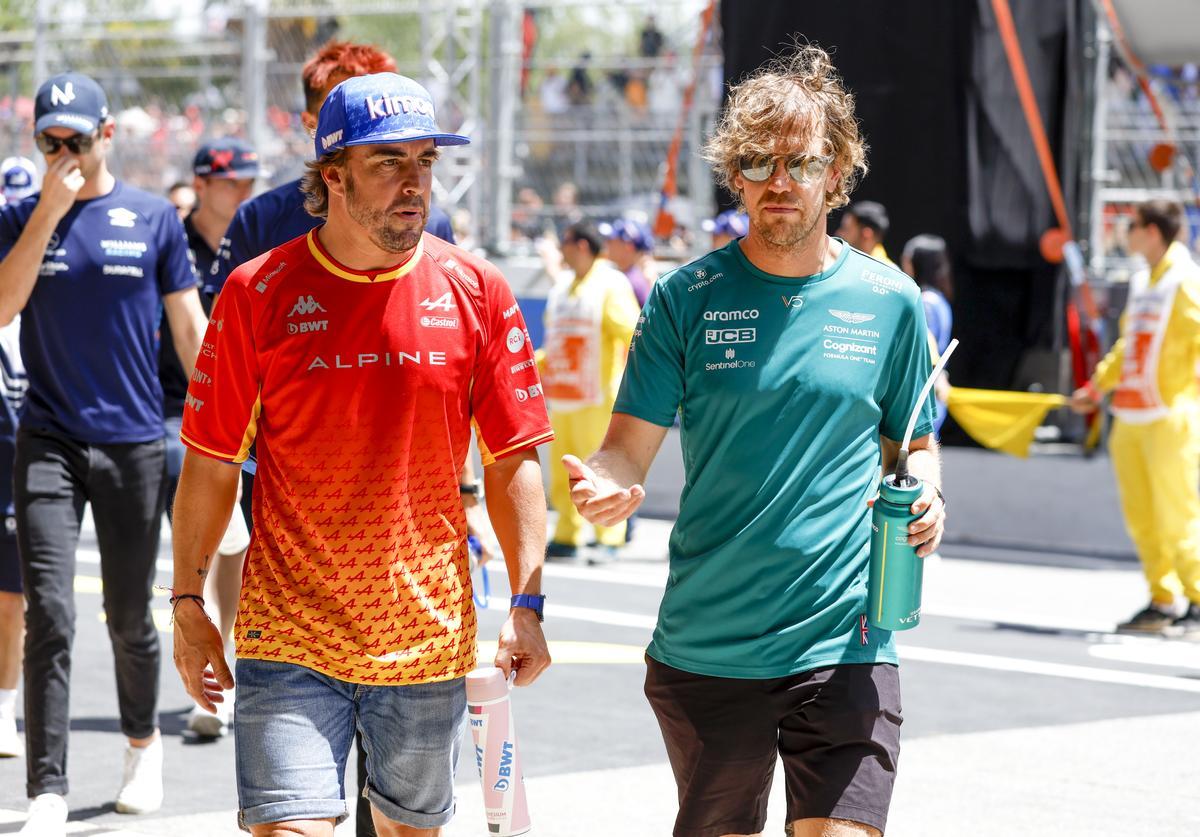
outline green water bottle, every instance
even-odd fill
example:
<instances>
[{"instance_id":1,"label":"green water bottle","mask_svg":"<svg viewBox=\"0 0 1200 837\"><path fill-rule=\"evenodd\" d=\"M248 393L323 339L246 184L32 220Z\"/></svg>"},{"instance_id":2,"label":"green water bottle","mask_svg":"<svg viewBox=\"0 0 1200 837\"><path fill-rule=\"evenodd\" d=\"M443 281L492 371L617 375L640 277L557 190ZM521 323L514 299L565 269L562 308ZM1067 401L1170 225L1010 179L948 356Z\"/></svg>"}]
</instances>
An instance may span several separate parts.
<instances>
[{"instance_id":1,"label":"green water bottle","mask_svg":"<svg viewBox=\"0 0 1200 837\"><path fill-rule=\"evenodd\" d=\"M875 627L892 631L911 629L919 623L920 617L924 560L916 554L916 548L908 543L908 526L920 516L911 512L910 507L922 494L924 482L911 475L890 474L882 480L879 496L874 503L871 521L872 530L868 584L868 621Z\"/></svg>"}]
</instances>

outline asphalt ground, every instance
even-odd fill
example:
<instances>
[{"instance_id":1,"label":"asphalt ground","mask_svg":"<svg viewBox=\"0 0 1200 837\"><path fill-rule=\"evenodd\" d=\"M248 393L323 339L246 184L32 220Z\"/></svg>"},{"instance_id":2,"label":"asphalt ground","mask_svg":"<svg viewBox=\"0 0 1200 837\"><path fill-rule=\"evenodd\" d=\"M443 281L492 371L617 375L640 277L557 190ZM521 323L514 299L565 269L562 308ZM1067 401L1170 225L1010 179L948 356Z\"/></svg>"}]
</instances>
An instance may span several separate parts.
<instances>
[{"instance_id":1,"label":"asphalt ground","mask_svg":"<svg viewBox=\"0 0 1200 837\"><path fill-rule=\"evenodd\" d=\"M1091 554L1087 538L1113 523L1109 520L1064 522L1065 537L1037 543L1038 531L1026 528L1020 549L995 538L954 538L927 567L924 615L920 627L900 636L905 717L899 775L888 834L909 837L976 835L1196 835L1200 829L1195 793L1200 784L1200 644L1115 636L1110 627L1143 604L1144 584L1118 543ZM643 658L666 573L667 521L644 519L626 556L614 565L554 564L546 568L547 632L556 663L536 685L516 691L513 698L535 834L563 837L667 835L674 817L674 788L658 729L642 694ZM71 833L179 836L236 834L232 738L197 744L182 732L189 703L171 664L166 597L154 607L164 639L161 710L166 749L166 802L161 812L139 817L117 815L112 804L119 781L123 737L119 734L111 653L102 621L95 535L85 529L77 571L78 634L72 685ZM1024 463L1026 503L1044 505L1035 474L1045 468L1050 493L1062 483L1076 486L1063 505L1112 516L1102 459L1086 462L1048 456ZM947 451L947 492L953 503L1001 484L978 451ZM468 746L458 774L458 812L445 837L486 835L481 793ZM19 831L25 807L23 760L0 760L0 834ZM501 566L491 576L494 605L480 613L484 656L502 621L507 590ZM767 834L783 834L782 781L772 791ZM1002 506L1022 521L1020 496L980 504L987 510ZM170 582L169 546L165 540L158 583ZM1076 466L1091 470L1077 485L1062 473ZM669 475L656 482L654 492L670 494ZM1042 507L1023 515L1030 520L1046 512ZM353 834L349 821L337 833Z\"/></svg>"}]
</instances>

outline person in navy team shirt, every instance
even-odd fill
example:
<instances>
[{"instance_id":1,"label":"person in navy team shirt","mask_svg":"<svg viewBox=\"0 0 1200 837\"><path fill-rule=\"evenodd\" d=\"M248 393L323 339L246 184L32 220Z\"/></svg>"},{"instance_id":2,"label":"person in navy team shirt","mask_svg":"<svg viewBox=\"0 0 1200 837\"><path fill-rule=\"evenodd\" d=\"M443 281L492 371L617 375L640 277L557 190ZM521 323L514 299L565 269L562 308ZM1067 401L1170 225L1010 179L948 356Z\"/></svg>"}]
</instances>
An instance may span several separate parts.
<instances>
[{"instance_id":1,"label":"person in navy team shirt","mask_svg":"<svg viewBox=\"0 0 1200 837\"><path fill-rule=\"evenodd\" d=\"M29 385L15 453L14 500L26 602L25 705L28 795L33 799L26 833L62 834L66 817L70 659L75 619L73 585L76 549L84 506L90 502L100 549L106 623L114 651L121 730L129 740L116 810L124 814L154 811L162 804L162 747L157 721L160 648L150 606L164 500L165 449L156 342L160 305L171 325L175 347L190 377L206 324L183 228L170 202L117 181L105 164L115 131L104 93L91 77L66 72L42 84L35 99L35 139L48 167L40 194L0 210L0 325L22 315L21 348Z\"/></svg>"},{"instance_id":2,"label":"person in navy team shirt","mask_svg":"<svg viewBox=\"0 0 1200 837\"><path fill-rule=\"evenodd\" d=\"M189 247L199 275L206 276L215 260L219 242L239 206L250 197L256 180L262 174L257 153L243 140L230 137L204 142L194 155L192 189L197 197L197 203L183 221ZM239 510L231 519L216 554L206 590L208 602L227 645L231 646L233 624L240 592L242 567L250 536L243 516ZM175 493L184 457L184 447L179 439L188 381L173 345L168 321L164 319L161 329L159 356L159 376L164 395L164 421L167 449L167 515L171 517ZM197 704L188 715L187 728L201 738L223 737L228 730L231 702L222 702L212 714ZM211 311L212 298L202 292L201 301L206 313Z\"/></svg>"},{"instance_id":3,"label":"person in navy team shirt","mask_svg":"<svg viewBox=\"0 0 1200 837\"><path fill-rule=\"evenodd\" d=\"M26 383L19 350L19 317L0 331L0 507L3 511L3 526L0 530L0 758L19 757L24 753L23 737L16 728L16 696L20 677L24 626L24 603L17 546L14 510L12 506L12 469L17 421ZM23 157L9 157L0 162L0 205L19 202L37 190L38 174L33 162Z\"/></svg>"},{"instance_id":4,"label":"person in navy team shirt","mask_svg":"<svg viewBox=\"0 0 1200 837\"><path fill-rule=\"evenodd\" d=\"M258 196L240 206L220 244L216 260L205 277L204 291L216 300L228 276L236 267L319 226L324 220L308 213L304 207L305 196L297 179ZM309 133L315 132L321 107L332 89L348 78L370 74L396 71L395 61L390 55L371 45L331 40L321 47L302 68L302 79L306 108L300 117ZM460 484L470 533L476 535L483 546L482 562L490 559L491 536L481 536L488 528L480 496L481 489L468 460L460 476ZM436 207L429 205L425 228L427 232L452 244L455 240L448 215ZM357 837L374 837L370 808L361 792L358 799ZM253 531L251 508L253 491L253 471L243 473L242 510L248 528ZM361 791L366 775L365 756L358 747L358 774Z\"/></svg>"}]
</instances>

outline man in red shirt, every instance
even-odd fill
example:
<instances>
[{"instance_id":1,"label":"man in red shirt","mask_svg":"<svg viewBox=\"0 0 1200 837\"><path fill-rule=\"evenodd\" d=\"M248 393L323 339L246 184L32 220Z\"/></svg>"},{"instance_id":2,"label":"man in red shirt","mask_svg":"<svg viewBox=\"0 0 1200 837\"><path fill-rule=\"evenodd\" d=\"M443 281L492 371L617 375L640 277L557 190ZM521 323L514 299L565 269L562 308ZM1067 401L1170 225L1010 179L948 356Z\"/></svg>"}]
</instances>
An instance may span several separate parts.
<instances>
[{"instance_id":1,"label":"man in red shirt","mask_svg":"<svg viewBox=\"0 0 1200 837\"><path fill-rule=\"evenodd\" d=\"M550 664L541 626L540 567L545 544L545 505L536 447L552 437L525 324L510 289L494 266L423 232L438 147L469 141L437 129L430 94L409 78L382 72L346 80L333 89L321 110L316 137L317 158L303 181L307 209L326 224L243 265L232 274L216 304L188 395L181 437L188 447L175 510L175 660L191 697L210 708L235 681L223 660L219 633L204 613L199 594L237 489L237 467L257 440L258 473L254 500L255 538L248 557L235 635L237 643L235 732L241 822L255 834L268 834L281 821L298 834L329 835L347 812L341 783L354 727L361 728L366 749L373 819L380 835L436 835L453 813L453 773L465 718L464 675L475 666L476 629L458 473L466 458L473 424L483 458L489 513L507 562L514 603L500 636L495 664L527 686Z\"/></svg>"}]
</instances>

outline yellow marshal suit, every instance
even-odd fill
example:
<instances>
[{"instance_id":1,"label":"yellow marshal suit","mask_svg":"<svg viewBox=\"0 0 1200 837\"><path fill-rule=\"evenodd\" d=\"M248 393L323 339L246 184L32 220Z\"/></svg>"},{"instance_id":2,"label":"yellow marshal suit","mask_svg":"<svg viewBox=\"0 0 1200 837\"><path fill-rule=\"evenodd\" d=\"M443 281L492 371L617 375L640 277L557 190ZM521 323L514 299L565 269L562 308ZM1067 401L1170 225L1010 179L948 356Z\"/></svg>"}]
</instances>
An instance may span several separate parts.
<instances>
[{"instance_id":1,"label":"yellow marshal suit","mask_svg":"<svg viewBox=\"0 0 1200 837\"><path fill-rule=\"evenodd\" d=\"M599 448L607 429L625 365L628 348L640 312L627 277L607 262L598 259L584 277L561 279L548 296L545 317L546 336L541 365L544 389L555 437L551 445L551 504L559 514L553 542L578 546L585 542L585 522L571 501L568 477L560 458L569 453L585 459ZM606 546L622 546L625 539L625 522L612 527L595 526L597 542Z\"/></svg>"},{"instance_id":2,"label":"yellow marshal suit","mask_svg":"<svg viewBox=\"0 0 1200 837\"><path fill-rule=\"evenodd\" d=\"M1129 302L1122 317L1120 338L1096 369L1090 385L1100 393L1113 392L1112 408L1115 418L1109 443L1126 525L1136 547L1155 603L1167 604L1181 592L1194 603L1200 602L1200 447L1198 419L1197 363L1200 359L1200 271L1183 244L1173 243L1152 271L1135 276L1131 282Z\"/></svg>"}]
</instances>

